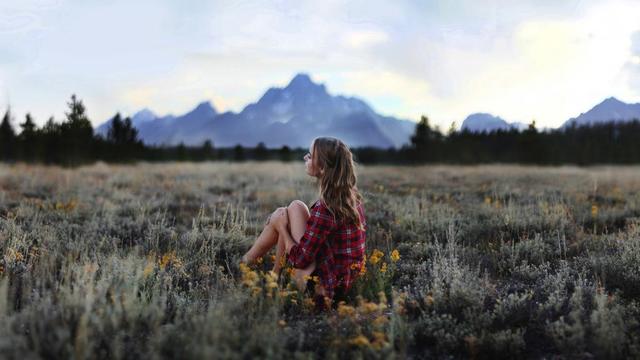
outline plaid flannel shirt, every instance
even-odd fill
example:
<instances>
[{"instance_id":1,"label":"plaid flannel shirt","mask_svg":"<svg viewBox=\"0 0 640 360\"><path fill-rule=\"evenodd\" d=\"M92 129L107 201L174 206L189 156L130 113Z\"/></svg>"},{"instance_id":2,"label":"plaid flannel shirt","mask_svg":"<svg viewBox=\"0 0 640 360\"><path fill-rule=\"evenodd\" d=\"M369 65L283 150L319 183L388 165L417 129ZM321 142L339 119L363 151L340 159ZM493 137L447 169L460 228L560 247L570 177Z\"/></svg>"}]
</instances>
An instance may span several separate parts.
<instances>
[{"instance_id":1,"label":"plaid flannel shirt","mask_svg":"<svg viewBox=\"0 0 640 360\"><path fill-rule=\"evenodd\" d=\"M360 272L360 267L363 261L365 252L366 224L363 207L361 203L357 206L363 229L358 229L355 224L335 220L324 203L318 199L310 209L310 216L307 221L305 232L299 243L291 248L288 257L289 262L296 268L305 268L315 261L316 267L314 272L318 275L321 284L324 288L328 297L332 298L337 287L342 286L345 291L349 289Z\"/></svg>"}]
</instances>

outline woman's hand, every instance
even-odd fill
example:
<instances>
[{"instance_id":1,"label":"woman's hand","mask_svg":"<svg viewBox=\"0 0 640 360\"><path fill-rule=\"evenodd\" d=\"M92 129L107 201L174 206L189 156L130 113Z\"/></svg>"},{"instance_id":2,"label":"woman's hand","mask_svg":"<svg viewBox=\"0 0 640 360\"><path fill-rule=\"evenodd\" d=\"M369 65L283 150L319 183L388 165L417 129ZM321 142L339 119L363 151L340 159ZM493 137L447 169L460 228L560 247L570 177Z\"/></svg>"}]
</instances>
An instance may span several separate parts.
<instances>
[{"instance_id":1,"label":"woman's hand","mask_svg":"<svg viewBox=\"0 0 640 360\"><path fill-rule=\"evenodd\" d=\"M288 213L286 208L282 207L283 208L278 208L270 217L269 221L278 231L282 231L287 229L288 221Z\"/></svg>"}]
</instances>

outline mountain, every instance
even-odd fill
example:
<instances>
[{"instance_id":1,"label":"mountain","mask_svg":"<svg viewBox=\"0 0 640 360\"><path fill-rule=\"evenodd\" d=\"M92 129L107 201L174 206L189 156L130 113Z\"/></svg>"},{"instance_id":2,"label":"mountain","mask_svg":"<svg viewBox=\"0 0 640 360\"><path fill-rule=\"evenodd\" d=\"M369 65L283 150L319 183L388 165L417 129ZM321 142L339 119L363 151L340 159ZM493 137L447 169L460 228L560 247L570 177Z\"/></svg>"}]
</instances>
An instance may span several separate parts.
<instances>
[{"instance_id":1,"label":"mountain","mask_svg":"<svg viewBox=\"0 0 640 360\"><path fill-rule=\"evenodd\" d=\"M564 128L575 124L576 126L589 125L614 121L615 122L620 122L629 121L635 119L640 119L640 103L632 104L625 103L613 97L609 97L588 111L566 121L561 127Z\"/></svg>"},{"instance_id":2,"label":"mountain","mask_svg":"<svg viewBox=\"0 0 640 360\"><path fill-rule=\"evenodd\" d=\"M485 113L475 113L468 116L462 123L461 130L467 130L471 132L491 132L499 130L506 130L515 129L520 131L526 129L529 125L519 122L509 123L500 117Z\"/></svg>"},{"instance_id":3,"label":"mountain","mask_svg":"<svg viewBox=\"0 0 640 360\"><path fill-rule=\"evenodd\" d=\"M334 136L340 138L352 147L371 146L380 148L399 147L407 143L415 128L415 122L377 114L367 103L355 97L335 96L329 94L324 84L315 84L307 74L301 73L295 76L285 88L270 87L257 102L249 104L240 113L226 112L219 115L210 103L204 101L189 113L176 117L172 116L158 117L147 109L134 114L133 121L139 131L140 137L146 144L167 144L174 145L182 142L188 145L199 145L209 138L215 146L227 147L236 145L253 146L262 141L267 147L279 147L286 145L293 147L307 147L316 136ZM105 132L108 124L104 123L96 130Z\"/></svg>"},{"instance_id":4,"label":"mountain","mask_svg":"<svg viewBox=\"0 0 640 360\"><path fill-rule=\"evenodd\" d=\"M138 130L139 137L147 144L170 144L174 145L183 142L186 144L193 144L204 141L198 130L205 126L207 122L211 121L218 113L208 100L197 105L194 109L183 115L177 117L172 115L167 115L160 118L150 110L146 108L138 112L132 116L132 123ZM111 118L96 128L96 133L106 135Z\"/></svg>"}]
</instances>

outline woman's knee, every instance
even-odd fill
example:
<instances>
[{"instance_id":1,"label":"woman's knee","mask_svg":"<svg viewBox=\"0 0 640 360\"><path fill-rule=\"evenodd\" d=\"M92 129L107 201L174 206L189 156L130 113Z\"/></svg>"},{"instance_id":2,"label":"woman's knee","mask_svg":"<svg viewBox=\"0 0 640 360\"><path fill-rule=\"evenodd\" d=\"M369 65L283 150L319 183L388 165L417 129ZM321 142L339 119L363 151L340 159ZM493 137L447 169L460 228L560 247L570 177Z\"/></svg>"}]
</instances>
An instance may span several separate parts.
<instances>
[{"instance_id":1,"label":"woman's knee","mask_svg":"<svg viewBox=\"0 0 640 360\"><path fill-rule=\"evenodd\" d=\"M309 214L309 210L306 204L300 200L294 200L288 205L287 210L290 211L298 211L303 213L307 215Z\"/></svg>"}]
</instances>

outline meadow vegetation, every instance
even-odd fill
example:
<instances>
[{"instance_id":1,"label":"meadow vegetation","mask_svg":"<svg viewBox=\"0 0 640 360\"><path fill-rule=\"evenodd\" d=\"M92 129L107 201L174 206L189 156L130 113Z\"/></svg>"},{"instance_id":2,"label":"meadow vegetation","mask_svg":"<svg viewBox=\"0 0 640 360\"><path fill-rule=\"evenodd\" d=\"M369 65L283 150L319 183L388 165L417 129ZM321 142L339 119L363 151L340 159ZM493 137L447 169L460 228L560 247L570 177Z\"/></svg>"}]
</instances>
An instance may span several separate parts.
<instances>
[{"instance_id":1,"label":"meadow vegetation","mask_svg":"<svg viewBox=\"0 0 640 360\"><path fill-rule=\"evenodd\" d=\"M313 182L304 173L302 163L256 162L235 163L209 162L124 165L95 164L74 169L33 165L0 165L0 354L8 358L247 358L252 356L264 358L519 358L523 357L612 358L640 358L640 167L529 167L501 165L396 167L392 166L360 166L359 185L364 196L368 227L366 268L347 299L328 312L317 313L310 298L296 291L290 280L290 268L279 278L269 272L273 259L269 253L257 267L240 266L239 260L258 234L270 212L298 198L309 204L317 197Z\"/></svg>"}]
</instances>

